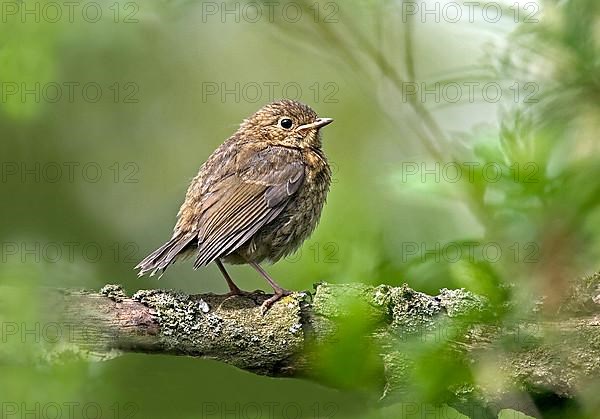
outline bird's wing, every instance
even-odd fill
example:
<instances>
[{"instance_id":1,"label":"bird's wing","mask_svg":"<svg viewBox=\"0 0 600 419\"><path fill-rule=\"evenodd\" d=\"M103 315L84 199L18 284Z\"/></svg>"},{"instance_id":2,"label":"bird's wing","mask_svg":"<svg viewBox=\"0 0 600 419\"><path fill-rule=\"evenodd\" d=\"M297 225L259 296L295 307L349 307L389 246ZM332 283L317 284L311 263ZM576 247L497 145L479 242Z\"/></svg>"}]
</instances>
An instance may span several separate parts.
<instances>
[{"instance_id":1,"label":"bird's wing","mask_svg":"<svg viewBox=\"0 0 600 419\"><path fill-rule=\"evenodd\" d=\"M241 161L233 174L222 178L210 186L202 201L202 209L198 222L198 256L194 265L195 268L206 265L218 258L232 253L251 238L259 229L273 220L281 213L304 181L304 169L299 151L281 147L270 147L259 151L247 154Z\"/></svg>"}]
</instances>

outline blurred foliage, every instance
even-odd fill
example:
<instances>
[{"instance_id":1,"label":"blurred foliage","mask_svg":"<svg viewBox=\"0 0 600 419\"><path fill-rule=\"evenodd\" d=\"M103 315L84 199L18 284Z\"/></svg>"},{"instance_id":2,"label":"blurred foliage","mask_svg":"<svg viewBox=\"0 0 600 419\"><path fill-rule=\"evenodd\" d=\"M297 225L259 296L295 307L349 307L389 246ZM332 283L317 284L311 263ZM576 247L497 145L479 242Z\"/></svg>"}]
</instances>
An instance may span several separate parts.
<instances>
[{"instance_id":1,"label":"blurred foliage","mask_svg":"<svg viewBox=\"0 0 600 419\"><path fill-rule=\"evenodd\" d=\"M487 297L496 311L489 323L507 325L529 311L542 293L555 308L571 279L598 270L600 226L599 92L600 4L595 0L544 1L531 21L524 5L515 24L515 7L507 2L502 21L435 22L431 16L406 14L406 1L281 1L269 16L267 2L193 2L189 1L95 2L102 15L78 2L72 20L65 5L57 22L48 1L3 2L0 27L0 167L2 259L0 281L15 290L2 297L2 324L20 328L15 335L3 328L0 392L5 403L98 403L106 417L218 417L224 410L263 407L259 417L270 417L265 406L300 409L303 417L461 417L527 417L512 410L485 411L447 399L447 387L477 384L487 370L489 380L498 379L492 356L485 365L468 365L459 357L448 357L450 344L480 318L469 319L442 340L411 339L398 343L415 364L414 376L407 384L405 401L374 408L377 347L359 338L372 327L357 306L355 321L340 325L341 341L322 350L322 374L341 391L302 381L258 377L209 361L161 356L128 355L105 363L36 364L30 357L35 334L22 336L23 327L45 327L38 314L38 287L98 288L106 282L122 282L128 290L166 286L194 293L227 290L214 266L195 273L187 263L172 267L162 281L136 278L132 266L168 237L189 180L210 152L233 132L243 118L268 101L284 96L296 97L337 121L324 131L325 149L334 167L334 183L319 229L297 254L269 269L282 284L293 289L310 289L316 281L402 284L434 294L441 288L465 288ZM518 394L524 411L540 417L593 418L598 406L596 384L572 402L531 398L525 391ZM502 101L489 101L478 89L475 102L468 100L464 83L460 102L437 100L420 92L466 82L501 84ZM248 289L263 288L265 283L246 267L234 267L231 274ZM264 7L260 20L250 13L258 6ZM406 93L417 85L420 93Z\"/></svg>"}]
</instances>

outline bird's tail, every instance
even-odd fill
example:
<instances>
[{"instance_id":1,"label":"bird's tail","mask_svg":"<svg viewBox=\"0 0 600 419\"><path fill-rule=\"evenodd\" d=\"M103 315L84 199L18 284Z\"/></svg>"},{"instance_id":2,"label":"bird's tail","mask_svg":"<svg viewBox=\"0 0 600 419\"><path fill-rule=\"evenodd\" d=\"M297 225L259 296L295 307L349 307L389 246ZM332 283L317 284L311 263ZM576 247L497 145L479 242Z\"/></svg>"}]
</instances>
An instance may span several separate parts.
<instances>
[{"instance_id":1,"label":"bird's tail","mask_svg":"<svg viewBox=\"0 0 600 419\"><path fill-rule=\"evenodd\" d=\"M178 256L185 251L185 248L193 242L197 235L188 233L189 234L175 234L171 239L142 260L134 269L139 270L138 275L140 277L149 272L152 277L158 272L161 276L169 265L175 262Z\"/></svg>"}]
</instances>

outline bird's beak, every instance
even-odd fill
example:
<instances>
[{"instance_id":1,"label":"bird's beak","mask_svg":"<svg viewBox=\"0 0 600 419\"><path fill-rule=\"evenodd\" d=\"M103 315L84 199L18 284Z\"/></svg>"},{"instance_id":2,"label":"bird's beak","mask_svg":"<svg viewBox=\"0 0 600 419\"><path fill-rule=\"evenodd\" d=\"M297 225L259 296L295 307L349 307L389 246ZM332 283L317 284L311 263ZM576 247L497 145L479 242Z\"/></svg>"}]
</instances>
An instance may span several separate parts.
<instances>
[{"instance_id":1,"label":"bird's beak","mask_svg":"<svg viewBox=\"0 0 600 419\"><path fill-rule=\"evenodd\" d=\"M318 118L315 122L297 127L297 130L315 129L319 129L333 122L333 118Z\"/></svg>"}]
</instances>

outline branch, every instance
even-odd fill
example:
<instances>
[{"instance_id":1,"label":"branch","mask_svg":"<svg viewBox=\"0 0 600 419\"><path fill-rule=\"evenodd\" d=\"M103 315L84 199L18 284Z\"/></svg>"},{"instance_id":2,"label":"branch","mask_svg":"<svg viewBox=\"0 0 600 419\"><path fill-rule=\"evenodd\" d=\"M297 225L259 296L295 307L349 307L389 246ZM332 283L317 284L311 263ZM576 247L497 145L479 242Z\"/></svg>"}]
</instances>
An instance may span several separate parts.
<instances>
[{"instance_id":1,"label":"branch","mask_svg":"<svg viewBox=\"0 0 600 419\"><path fill-rule=\"evenodd\" d=\"M117 285L107 285L99 293L55 290L48 293L50 317L71 329L68 341L55 346L47 353L54 359L72 355L105 359L127 352L164 353L214 359L260 374L272 376L300 376L323 380L317 365L321 347L336 344L343 322L356 316L357 309L370 326L366 338L378 346L385 396L400 394L407 387L414 362L406 346L417 339L445 339L451 342L452 351L471 362L493 356L504 377L504 383L468 389L470 395L486 402L500 400L515 389L548 393L569 397L574 395L587 380L600 375L600 277L596 275L577 286L563 306L563 313L552 321L540 320L540 316L531 316L510 326L490 323L489 305L486 299L463 290L442 290L438 296L431 296L412 290L406 285L398 287L382 286L374 287L358 284L319 284L314 293L296 293L279 301L263 317L259 306L268 296L259 292L243 296L229 297L211 294L191 295L162 290L142 290L129 297Z\"/></svg>"}]
</instances>

